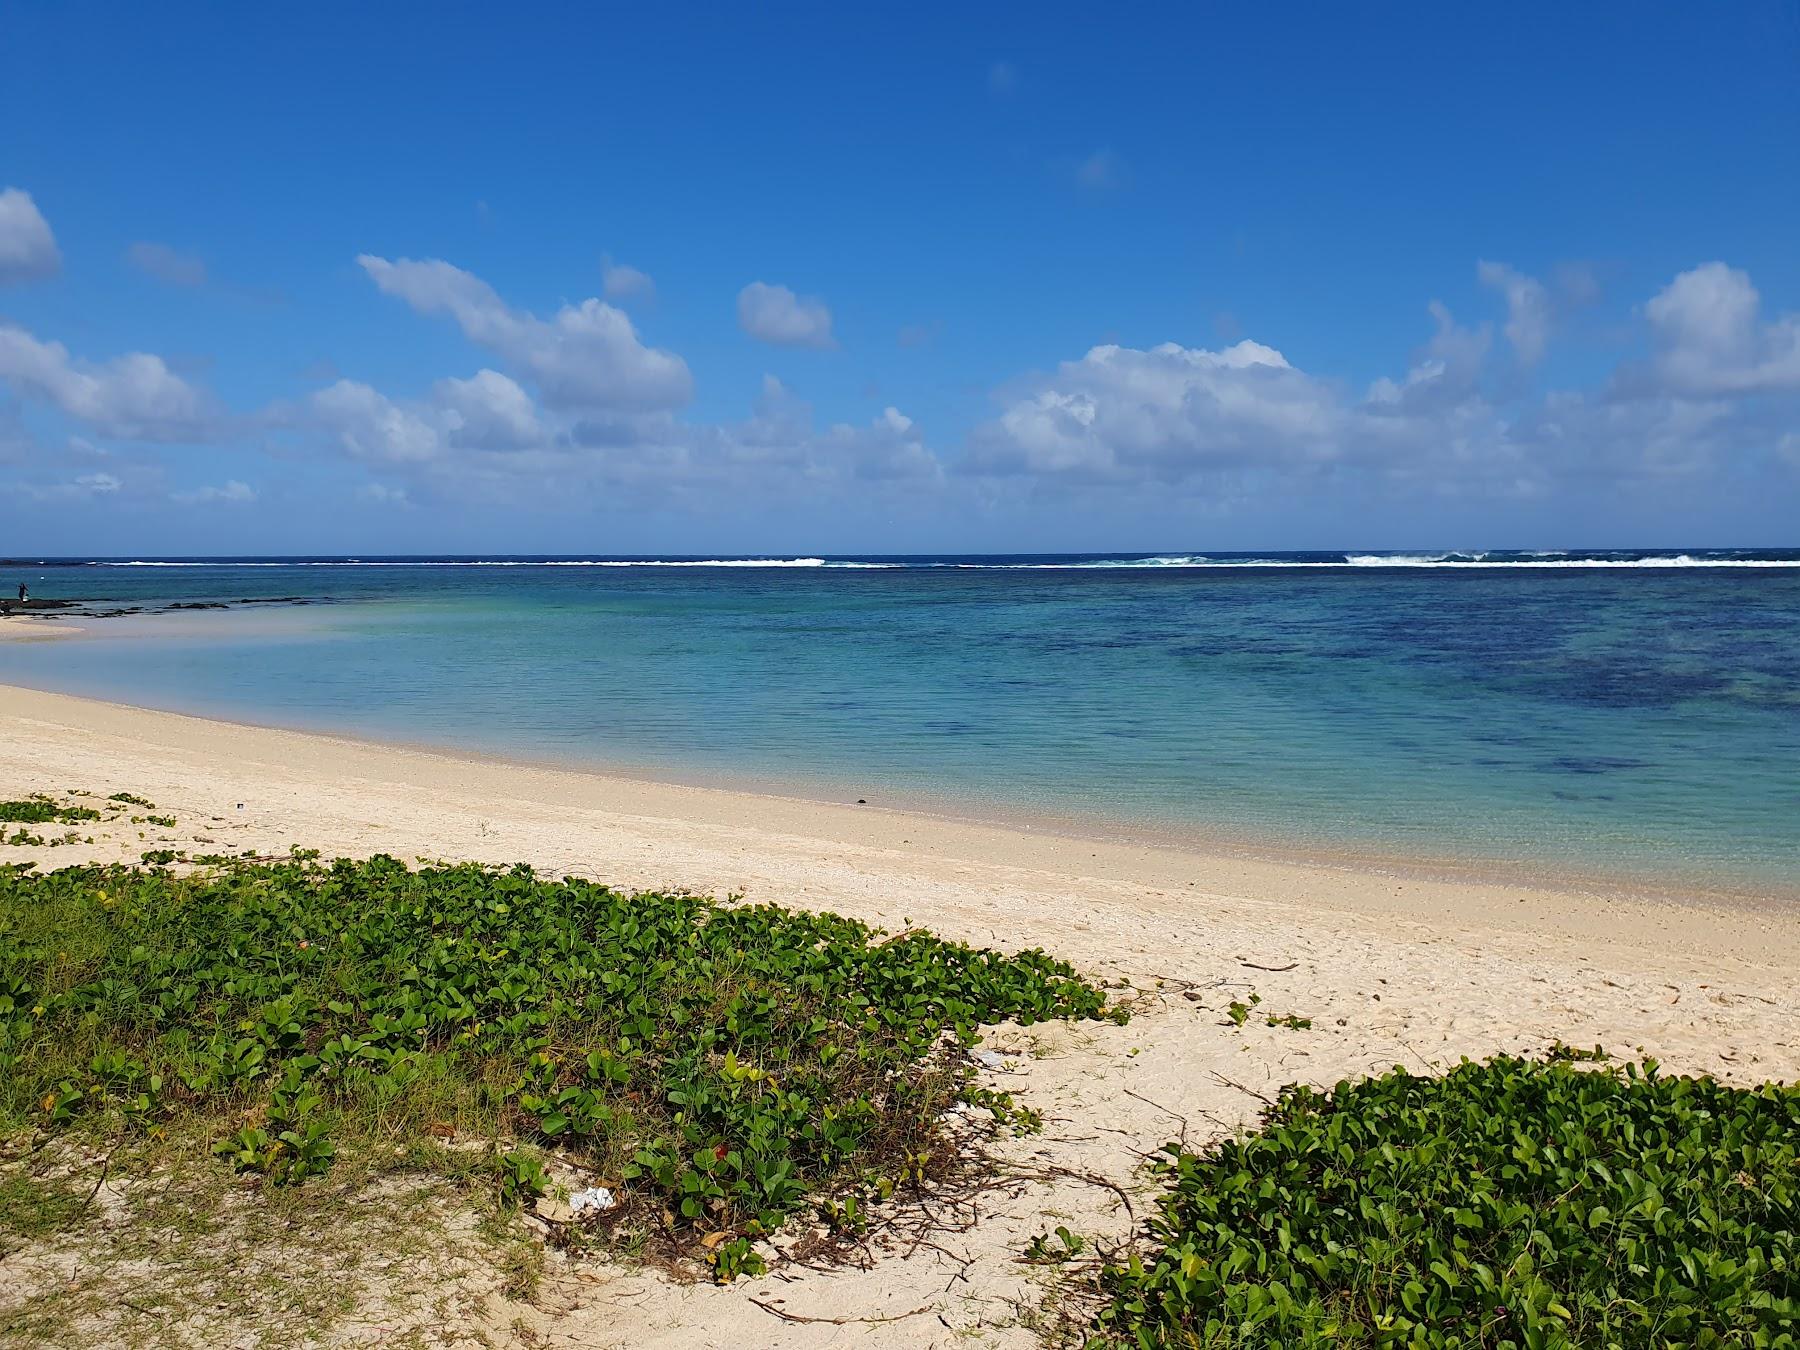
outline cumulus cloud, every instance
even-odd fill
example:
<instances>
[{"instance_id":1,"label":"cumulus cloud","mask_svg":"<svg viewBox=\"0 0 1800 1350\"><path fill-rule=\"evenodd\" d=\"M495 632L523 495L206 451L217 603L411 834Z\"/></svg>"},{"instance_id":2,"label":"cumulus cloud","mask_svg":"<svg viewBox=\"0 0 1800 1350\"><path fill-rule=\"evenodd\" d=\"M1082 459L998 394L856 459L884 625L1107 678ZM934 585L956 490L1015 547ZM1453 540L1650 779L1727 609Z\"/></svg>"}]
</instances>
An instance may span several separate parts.
<instances>
[{"instance_id":1,"label":"cumulus cloud","mask_svg":"<svg viewBox=\"0 0 1800 1350\"><path fill-rule=\"evenodd\" d=\"M654 297L655 287L652 278L642 270L616 261L608 255L602 258L602 277L604 294L609 300L650 299Z\"/></svg>"},{"instance_id":2,"label":"cumulus cloud","mask_svg":"<svg viewBox=\"0 0 1800 1350\"><path fill-rule=\"evenodd\" d=\"M29 193L13 186L0 191L0 282L14 282L38 279L54 274L60 266L60 254L50 227Z\"/></svg>"},{"instance_id":3,"label":"cumulus cloud","mask_svg":"<svg viewBox=\"0 0 1800 1350\"><path fill-rule=\"evenodd\" d=\"M766 378L749 417L737 422L691 425L665 412L573 416L532 407L517 385L495 383L492 371L468 381L440 381L423 400L395 400L364 384L341 380L289 413L286 426L325 434L340 451L406 483L384 488L371 500L397 504L409 485L429 495L503 503L610 503L712 510L753 501L792 502L850 491L858 484L883 483L889 491L929 490L942 481L941 465L915 422L889 406L866 424L838 423L819 429L811 408L772 377Z\"/></svg>"},{"instance_id":4,"label":"cumulus cloud","mask_svg":"<svg viewBox=\"0 0 1800 1350\"><path fill-rule=\"evenodd\" d=\"M1435 300L1426 307L1438 327L1399 382L1384 376L1373 382L1367 394L1367 404L1387 416L1398 411L1415 413L1435 408L1442 409L1464 403L1477 394L1482 368L1492 344L1491 330L1485 325L1470 328L1459 325L1447 307Z\"/></svg>"},{"instance_id":5,"label":"cumulus cloud","mask_svg":"<svg viewBox=\"0 0 1800 1350\"><path fill-rule=\"evenodd\" d=\"M832 316L826 305L816 297L801 297L787 287L756 281L744 287L738 296L737 305L739 323L744 332L759 340L774 345L828 349L836 346L832 331Z\"/></svg>"},{"instance_id":6,"label":"cumulus cloud","mask_svg":"<svg viewBox=\"0 0 1800 1350\"><path fill-rule=\"evenodd\" d=\"M814 484L855 480L933 482L942 477L941 463L926 445L921 429L899 409L889 406L867 424L835 423L821 431L815 430L812 408L771 375L766 378L750 419L714 429L695 442L703 458L737 466L781 467Z\"/></svg>"},{"instance_id":7,"label":"cumulus cloud","mask_svg":"<svg viewBox=\"0 0 1800 1350\"><path fill-rule=\"evenodd\" d=\"M1106 493L1121 502L1280 500L1335 502L1349 489L1425 498L1547 497L1576 487L1608 492L1627 484L1721 481L1749 465L1786 475L1800 466L1800 315L1766 313L1748 275L1716 262L1685 271L1639 310L1649 358L1598 387L1532 395L1511 366L1540 367L1558 319L1576 303L1562 282L1543 283L1502 262L1480 262L1476 276L1505 301L1504 319L1469 325L1435 301L1418 349L1363 387L1298 366L1273 345L1231 332L1208 345L1104 346L999 388L993 409L948 464L901 408L826 419L772 377L742 420L688 423L677 412L693 385L682 358L646 345L622 310L593 298L543 317L510 305L483 280L446 262L369 257L359 261L378 288L423 314L450 317L492 364L394 393L322 369L310 396L230 423L205 394L159 357L138 352L96 363L0 321L0 387L71 419L87 436L169 442L217 439L225 426L254 427L359 461L376 479L360 495L375 506L454 498L513 505L716 511L841 501L996 503L1007 494ZM70 438L69 450L37 449L17 407L0 397L0 458L25 464L20 491L38 501L119 499L221 506L255 500L255 489L239 480L172 492L147 452L115 451ZM777 345L831 347L831 315L823 302L759 281L738 296L743 330ZM636 285L607 277L609 297Z\"/></svg>"},{"instance_id":8,"label":"cumulus cloud","mask_svg":"<svg viewBox=\"0 0 1800 1350\"><path fill-rule=\"evenodd\" d=\"M1166 344L1147 351L1107 344L1009 393L998 416L976 430L961 469L975 474L1129 485L1314 478L1350 469L1413 474L1506 453L1504 430L1475 387L1473 366L1484 346L1480 331L1461 328L1438 306L1439 329L1401 379L1378 379L1359 401L1338 383L1295 369L1279 351L1247 338L1217 351Z\"/></svg>"},{"instance_id":9,"label":"cumulus cloud","mask_svg":"<svg viewBox=\"0 0 1800 1350\"><path fill-rule=\"evenodd\" d=\"M443 260L392 260L364 254L357 260L382 292L400 298L421 314L450 316L471 341L495 353L514 370L536 384L546 405L557 408L654 409L677 407L692 397L692 379L684 360L672 353L643 345L626 313L594 297L562 308L548 320L508 306L487 282Z\"/></svg>"},{"instance_id":10,"label":"cumulus cloud","mask_svg":"<svg viewBox=\"0 0 1800 1350\"><path fill-rule=\"evenodd\" d=\"M1146 351L1113 345L1098 346L1010 400L997 419L977 431L967 466L981 472L1070 474L1093 478L1145 475L1177 479L1203 468L1328 458L1335 452L1341 408L1332 388L1292 368L1279 351L1247 339L1220 351L1185 348L1171 342Z\"/></svg>"},{"instance_id":11,"label":"cumulus cloud","mask_svg":"<svg viewBox=\"0 0 1800 1350\"><path fill-rule=\"evenodd\" d=\"M312 395L297 413L288 409L279 420L289 425L310 426L325 431L348 455L374 463L416 465L441 460L458 451L511 452L543 446L553 439L535 403L524 388L500 372L484 368L469 379L449 378L435 382L427 399L402 402L390 398L366 383L343 378Z\"/></svg>"},{"instance_id":12,"label":"cumulus cloud","mask_svg":"<svg viewBox=\"0 0 1800 1350\"><path fill-rule=\"evenodd\" d=\"M390 464L421 463L437 458L445 446L439 427L418 412L402 407L366 383L343 379L311 396L308 406L313 422L330 433L344 450L355 458Z\"/></svg>"},{"instance_id":13,"label":"cumulus cloud","mask_svg":"<svg viewBox=\"0 0 1800 1350\"><path fill-rule=\"evenodd\" d=\"M1482 283L1500 292L1506 299L1508 314L1503 330L1521 363L1528 367L1535 366L1543 357L1548 341L1552 320L1552 306L1549 291L1541 282L1505 264L1482 260L1478 265L1478 277Z\"/></svg>"},{"instance_id":14,"label":"cumulus cloud","mask_svg":"<svg viewBox=\"0 0 1800 1350\"><path fill-rule=\"evenodd\" d=\"M1681 274L1644 306L1655 347L1654 369L1661 383L1678 392L1701 395L1736 394L1800 389L1800 314L1790 313L1768 322L1762 320L1760 296L1746 273L1720 262L1709 262Z\"/></svg>"},{"instance_id":15,"label":"cumulus cloud","mask_svg":"<svg viewBox=\"0 0 1800 1350\"><path fill-rule=\"evenodd\" d=\"M665 408L555 407L497 369L435 383L417 400L395 400L368 386L342 380L312 397L306 416L350 454L428 494L496 501L603 501L668 509L716 510L725 502L825 500L879 492L897 500L972 491L991 502L1007 492L1104 491L1224 502L1259 493L1325 494L1370 489L1434 499L1548 498L1567 490L1616 490L1628 484L1687 481L1756 463L1781 467L1800 457L1798 384L1788 385L1792 320L1764 316L1746 277L1702 269L1686 274L1642 311L1656 359L1638 381L1527 397L1497 364L1495 325L1462 323L1440 302L1427 306L1432 323L1408 361L1362 388L1297 366L1272 345L1249 338L1208 346L1107 344L999 390L995 414L975 429L949 468L907 414L890 405L869 420L817 421L812 408L772 376L742 421L692 425ZM1540 361L1561 296L1505 264L1487 263L1478 275L1507 300L1499 331L1520 364Z\"/></svg>"},{"instance_id":16,"label":"cumulus cloud","mask_svg":"<svg viewBox=\"0 0 1800 1350\"><path fill-rule=\"evenodd\" d=\"M179 503L190 505L221 504L243 504L257 501L257 494L251 486L239 480L230 480L222 485L208 485L196 489L171 493L171 499Z\"/></svg>"},{"instance_id":17,"label":"cumulus cloud","mask_svg":"<svg viewBox=\"0 0 1800 1350\"><path fill-rule=\"evenodd\" d=\"M820 440L819 449L825 456L842 461L857 478L880 480L931 480L941 476L941 467L936 457L926 446L922 431L913 420L891 405L866 426L858 427L845 423L834 424Z\"/></svg>"},{"instance_id":18,"label":"cumulus cloud","mask_svg":"<svg viewBox=\"0 0 1800 1350\"><path fill-rule=\"evenodd\" d=\"M1697 269L1698 281L1671 287L1646 308L1659 354L1650 378L1598 390L1559 390L1537 400L1497 402L1485 386L1492 337L1486 326L1464 327L1440 304L1430 306L1437 327L1402 375L1376 379L1359 398L1340 383L1295 369L1277 350L1249 340L1215 351L1169 344L1146 350L1107 345L1005 391L998 414L977 429L957 469L1000 481L1028 476L1034 484L1206 487L1360 481L1436 495L1542 496L1573 486L1689 479L1794 455L1799 402L1800 383L1790 318L1765 322L1746 278ZM1509 339L1524 360L1533 346L1528 335Z\"/></svg>"},{"instance_id":19,"label":"cumulus cloud","mask_svg":"<svg viewBox=\"0 0 1800 1350\"><path fill-rule=\"evenodd\" d=\"M451 445L488 450L516 449L543 442L546 433L531 397L519 384L500 373L486 368L470 379L446 379L434 385L434 402L441 412L446 436Z\"/></svg>"},{"instance_id":20,"label":"cumulus cloud","mask_svg":"<svg viewBox=\"0 0 1800 1350\"><path fill-rule=\"evenodd\" d=\"M104 434L125 439L178 442L212 439L220 429L220 420L210 398L172 371L160 356L132 352L101 364L76 360L61 343L40 341L21 327L0 323L0 378L22 396L39 398Z\"/></svg>"},{"instance_id":21,"label":"cumulus cloud","mask_svg":"<svg viewBox=\"0 0 1800 1350\"><path fill-rule=\"evenodd\" d=\"M139 240L129 247L126 256L131 265L151 277L168 285L186 288L201 287L207 282L208 274L204 261L196 255L179 251L166 244Z\"/></svg>"}]
</instances>

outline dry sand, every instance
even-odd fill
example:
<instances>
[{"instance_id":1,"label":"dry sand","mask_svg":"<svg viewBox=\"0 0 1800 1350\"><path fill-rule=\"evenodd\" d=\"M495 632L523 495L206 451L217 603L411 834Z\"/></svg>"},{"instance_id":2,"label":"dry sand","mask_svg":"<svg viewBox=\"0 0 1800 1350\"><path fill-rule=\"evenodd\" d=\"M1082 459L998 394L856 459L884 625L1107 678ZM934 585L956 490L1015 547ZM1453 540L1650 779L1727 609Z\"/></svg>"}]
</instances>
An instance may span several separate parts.
<instances>
[{"instance_id":1,"label":"dry sand","mask_svg":"<svg viewBox=\"0 0 1800 1350\"><path fill-rule=\"evenodd\" d=\"M1800 1000L1792 986L1800 929L1786 905L1722 905L1470 880L1444 881L1007 829L897 811L633 781L194 719L0 686L0 795L75 789L145 794L179 824L80 846L7 850L8 858L62 866L85 854L131 860L152 845L218 852L306 845L337 853L520 861L625 887L683 887L844 912L896 929L908 923L996 948L1041 946L1100 976L1148 991L1131 1025L998 1029L988 1042L1004 1056L988 1077L1045 1114L1044 1134L1003 1145L1000 1168L1034 1177L983 1197L976 1227L875 1253L870 1269L786 1270L727 1288L681 1284L597 1262L553 1260L536 1307L486 1300L487 1333L496 1343L658 1346L1028 1344L1051 1283L1016 1259L1031 1235L1062 1225L1117 1242L1135 1227L1119 1192L1073 1173L1117 1185L1141 1219L1152 1191L1141 1171L1142 1158L1178 1135L1197 1143L1250 1122L1283 1082L1325 1083L1402 1064L1419 1071L1501 1051L1536 1051L1559 1039L1741 1082L1800 1076ZM1264 1011L1311 1017L1312 1030L1229 1025L1222 1010L1254 989Z\"/></svg>"}]
</instances>

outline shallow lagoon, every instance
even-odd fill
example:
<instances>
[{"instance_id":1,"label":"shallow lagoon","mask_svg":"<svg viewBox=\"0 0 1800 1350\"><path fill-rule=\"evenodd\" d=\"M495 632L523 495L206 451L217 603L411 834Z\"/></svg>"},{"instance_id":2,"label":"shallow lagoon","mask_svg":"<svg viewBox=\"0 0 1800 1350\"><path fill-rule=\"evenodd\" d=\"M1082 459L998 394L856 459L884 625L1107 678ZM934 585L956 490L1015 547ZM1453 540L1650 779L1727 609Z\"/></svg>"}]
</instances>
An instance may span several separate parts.
<instances>
[{"instance_id":1,"label":"shallow lagoon","mask_svg":"<svg viewBox=\"0 0 1800 1350\"><path fill-rule=\"evenodd\" d=\"M36 566L25 575L35 595L135 604L304 596L324 603L88 621L85 640L0 645L0 679L172 709L675 777L1196 835L1246 846L1509 865L1786 893L1800 891L1800 571L1787 554L1735 554L1733 567L1643 565L1636 554L1585 567L1529 554L1342 565L1344 555L1297 555L1253 562L1072 559L856 560L864 566L336 565Z\"/></svg>"}]
</instances>

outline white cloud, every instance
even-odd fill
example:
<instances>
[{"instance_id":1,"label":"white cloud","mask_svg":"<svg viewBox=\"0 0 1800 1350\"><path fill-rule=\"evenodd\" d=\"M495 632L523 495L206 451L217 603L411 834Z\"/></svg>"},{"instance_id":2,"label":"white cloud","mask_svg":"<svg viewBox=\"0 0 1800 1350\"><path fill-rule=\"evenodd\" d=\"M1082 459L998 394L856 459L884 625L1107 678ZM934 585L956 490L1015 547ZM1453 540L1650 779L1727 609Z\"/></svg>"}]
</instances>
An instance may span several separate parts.
<instances>
[{"instance_id":1,"label":"white cloud","mask_svg":"<svg viewBox=\"0 0 1800 1350\"><path fill-rule=\"evenodd\" d=\"M134 352L100 364L75 360L60 343L41 341L20 327L0 323L0 377L23 396L40 398L105 434L127 439L174 442L210 439L220 431L219 418L210 398L169 369L159 356Z\"/></svg>"},{"instance_id":2,"label":"white cloud","mask_svg":"<svg viewBox=\"0 0 1800 1350\"><path fill-rule=\"evenodd\" d=\"M79 475L72 480L45 484L23 484L23 492L34 499L44 501L91 501L117 496L126 485L119 477L111 473L98 472Z\"/></svg>"},{"instance_id":3,"label":"white cloud","mask_svg":"<svg viewBox=\"0 0 1800 1350\"><path fill-rule=\"evenodd\" d=\"M684 361L673 353L644 346L626 313L595 298L562 307L549 321L508 306L486 282L442 260L396 260L362 254L358 262L383 292L402 299L421 314L451 316L470 340L490 350L536 384L546 404L555 408L650 409L678 407L692 396L692 378Z\"/></svg>"},{"instance_id":4,"label":"white cloud","mask_svg":"<svg viewBox=\"0 0 1800 1350\"><path fill-rule=\"evenodd\" d=\"M1482 283L1501 292L1507 301L1508 315L1503 331L1522 364L1528 367L1535 366L1543 357L1548 341L1552 320L1552 307L1549 292L1541 282L1502 263L1482 261L1478 265L1478 277Z\"/></svg>"},{"instance_id":5,"label":"white cloud","mask_svg":"<svg viewBox=\"0 0 1800 1350\"><path fill-rule=\"evenodd\" d=\"M739 323L744 332L761 341L774 345L828 349L836 346L832 333L832 317L824 302L814 297L799 297L789 287L757 281L745 286L739 294L737 304Z\"/></svg>"},{"instance_id":6,"label":"white cloud","mask_svg":"<svg viewBox=\"0 0 1800 1350\"><path fill-rule=\"evenodd\" d=\"M1647 398L1615 399L1574 391L1558 391L1524 413L1511 430L1543 483L1595 480L1617 483L1637 478L1668 479L1713 473L1733 458L1771 445L1766 429L1729 400L1698 400L1666 395Z\"/></svg>"},{"instance_id":7,"label":"white cloud","mask_svg":"<svg viewBox=\"0 0 1800 1350\"><path fill-rule=\"evenodd\" d=\"M998 415L975 431L960 470L996 479L1028 477L1040 485L1181 486L1229 494L1250 484L1301 491L1308 482L1377 481L1433 497L1476 496L1540 497L1575 487L1700 479L1794 455L1797 402L1735 396L1743 388L1773 393L1788 376L1783 324L1760 324L1744 283L1680 296L1683 304L1653 304L1652 324L1661 324L1664 387L1629 391L1558 391L1536 401L1498 405L1483 390L1492 337L1486 327L1463 328L1440 303L1430 307L1438 328L1402 377L1376 379L1360 402L1338 383L1297 370L1271 348L1247 341L1217 352L1166 345L1145 351L1107 345L1007 392Z\"/></svg>"},{"instance_id":8,"label":"white cloud","mask_svg":"<svg viewBox=\"0 0 1800 1350\"><path fill-rule=\"evenodd\" d=\"M308 403L314 420L334 436L343 449L356 458L392 464L420 463L437 458L444 446L438 428L415 412L398 405L367 384L344 379L312 395Z\"/></svg>"},{"instance_id":9,"label":"white cloud","mask_svg":"<svg viewBox=\"0 0 1800 1350\"><path fill-rule=\"evenodd\" d=\"M1247 339L1219 352L1167 344L1146 351L1111 345L1096 347L1013 398L995 421L977 431L969 466L982 472L1072 474L1087 477L1181 478L1202 469L1327 459L1336 451L1343 409L1332 388L1293 369L1278 351Z\"/></svg>"},{"instance_id":10,"label":"white cloud","mask_svg":"<svg viewBox=\"0 0 1800 1350\"><path fill-rule=\"evenodd\" d=\"M139 240L127 249L127 260L136 268L155 279L173 286L188 288L200 287L206 283L208 274L204 261L196 255L179 251L166 244Z\"/></svg>"},{"instance_id":11,"label":"white cloud","mask_svg":"<svg viewBox=\"0 0 1800 1350\"><path fill-rule=\"evenodd\" d=\"M324 429L350 456L368 461L398 465L437 462L459 451L510 452L545 445L550 438L535 403L522 387L500 372L484 369L469 379L447 378L434 383L429 399L405 403L393 400L365 383L344 379L314 393L298 416L288 411L281 420Z\"/></svg>"},{"instance_id":12,"label":"white cloud","mask_svg":"<svg viewBox=\"0 0 1800 1350\"><path fill-rule=\"evenodd\" d=\"M323 431L341 451L426 489L431 497L517 504L555 502L571 507L601 503L711 511L755 501L793 502L850 494L858 483L883 482L892 492L929 490L942 481L941 465L910 418L891 406L865 425L841 423L817 430L811 408L769 376L750 417L737 423L689 425L666 413L568 415L533 408L519 387L490 371L468 381L440 381L425 400L404 403L363 384L340 380L282 418L288 427ZM368 499L394 504L403 488L383 486Z\"/></svg>"},{"instance_id":13,"label":"white cloud","mask_svg":"<svg viewBox=\"0 0 1800 1350\"><path fill-rule=\"evenodd\" d=\"M865 426L837 422L821 432L814 429L813 410L773 376L765 376L762 393L749 420L712 430L695 440L703 464L709 460L737 467L757 467L766 474L775 469L787 470L792 479L819 485L857 480L890 480L935 481L943 474L937 457L926 447L921 429L898 409L890 406ZM779 479L768 484L779 489Z\"/></svg>"},{"instance_id":14,"label":"white cloud","mask_svg":"<svg viewBox=\"0 0 1800 1350\"><path fill-rule=\"evenodd\" d=\"M422 313L449 315L472 341L496 354L492 366L395 395L337 376L297 404L268 408L261 422L278 436L328 444L385 480L360 494L367 502L398 507L415 499L711 512L831 502L998 502L1005 493L1104 492L1146 502L1337 501L1370 487L1404 500L1554 497L1559 491L1698 480L1747 482L1745 467L1787 475L1800 461L1800 316L1766 317L1748 276L1716 263L1685 272L1641 310L1652 360L1601 388L1527 395L1488 323L1466 326L1434 301L1432 330L1407 362L1362 389L1296 366L1272 346L1246 339L1191 347L1106 345L1000 389L994 414L970 435L952 481L918 425L893 405L869 419L823 420L777 380L767 379L751 413L740 421L688 424L673 409L692 386L680 357L645 347L623 312L594 299L541 318L509 306L482 280L448 263L360 259L376 286ZM157 357L138 353L94 364L12 325L0 323L0 384L76 419L90 436L171 441L215 438L227 423L208 398ZM35 449L21 417L0 398L0 455L28 465L20 491L37 500L99 498L227 504L256 498L245 482L171 492L144 455L82 444L81 453ZM1502 263L1481 262L1476 275L1507 302L1500 329L1521 366L1539 364L1568 296ZM739 295L740 323L764 342L831 346L831 314L821 302L760 281Z\"/></svg>"},{"instance_id":15,"label":"white cloud","mask_svg":"<svg viewBox=\"0 0 1800 1350\"><path fill-rule=\"evenodd\" d=\"M1720 262L1710 262L1681 274L1644 306L1656 349L1653 368L1662 383L1678 392L1702 395L1800 389L1800 314L1789 313L1766 324L1761 320L1761 299L1746 273Z\"/></svg>"},{"instance_id":16,"label":"white cloud","mask_svg":"<svg viewBox=\"0 0 1800 1350\"><path fill-rule=\"evenodd\" d=\"M935 479L942 474L937 457L926 447L921 431L911 419L892 406L888 406L868 426L859 428L845 423L834 424L820 440L819 449L826 456L838 457L857 478L880 480L907 479Z\"/></svg>"},{"instance_id":17,"label":"white cloud","mask_svg":"<svg viewBox=\"0 0 1800 1350\"><path fill-rule=\"evenodd\" d=\"M648 300L654 298L655 288L652 278L645 272L637 268L617 262L608 255L602 258L602 275L604 294L608 299L626 300L637 298Z\"/></svg>"},{"instance_id":18,"label":"white cloud","mask_svg":"<svg viewBox=\"0 0 1800 1350\"><path fill-rule=\"evenodd\" d=\"M1400 382L1384 376L1373 382L1367 394L1367 404L1387 416L1400 411L1417 414L1435 407L1440 409L1460 405L1477 395L1481 372L1492 343L1491 330L1485 325L1471 329L1458 324L1446 306L1434 300L1426 307L1438 328Z\"/></svg>"},{"instance_id":19,"label":"white cloud","mask_svg":"<svg viewBox=\"0 0 1800 1350\"><path fill-rule=\"evenodd\" d=\"M251 486L239 480L229 480L225 484L216 486L210 485L187 491L178 491L170 494L173 501L183 504L242 504L257 501L257 494Z\"/></svg>"},{"instance_id":20,"label":"white cloud","mask_svg":"<svg viewBox=\"0 0 1800 1350\"><path fill-rule=\"evenodd\" d=\"M34 280L54 274L60 266L60 254L48 223L38 209L30 193L18 188L10 187L0 191L0 282Z\"/></svg>"},{"instance_id":21,"label":"white cloud","mask_svg":"<svg viewBox=\"0 0 1800 1350\"><path fill-rule=\"evenodd\" d=\"M452 445L477 449L498 450L515 449L543 442L546 434L530 395L519 384L502 374L486 368L467 380L451 378L440 381L433 388L434 401L442 413L447 437Z\"/></svg>"}]
</instances>

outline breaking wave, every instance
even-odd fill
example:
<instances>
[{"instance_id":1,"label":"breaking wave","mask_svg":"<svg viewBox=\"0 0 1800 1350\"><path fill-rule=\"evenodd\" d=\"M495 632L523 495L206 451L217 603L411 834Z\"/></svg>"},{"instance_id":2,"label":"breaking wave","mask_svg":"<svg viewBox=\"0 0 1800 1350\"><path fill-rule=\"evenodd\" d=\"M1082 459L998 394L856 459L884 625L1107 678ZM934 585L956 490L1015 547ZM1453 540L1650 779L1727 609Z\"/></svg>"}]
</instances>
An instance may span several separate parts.
<instances>
[{"instance_id":1,"label":"breaking wave","mask_svg":"<svg viewBox=\"0 0 1800 1350\"><path fill-rule=\"evenodd\" d=\"M1178 553L1101 555L781 556L709 557L474 557L95 559L42 560L42 565L154 568L298 568L653 568L1032 571L1232 569L1548 569L1800 568L1800 550L1579 551L1575 550L1492 550L1488 551L1394 552Z\"/></svg>"}]
</instances>

